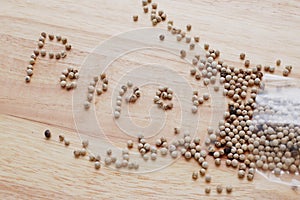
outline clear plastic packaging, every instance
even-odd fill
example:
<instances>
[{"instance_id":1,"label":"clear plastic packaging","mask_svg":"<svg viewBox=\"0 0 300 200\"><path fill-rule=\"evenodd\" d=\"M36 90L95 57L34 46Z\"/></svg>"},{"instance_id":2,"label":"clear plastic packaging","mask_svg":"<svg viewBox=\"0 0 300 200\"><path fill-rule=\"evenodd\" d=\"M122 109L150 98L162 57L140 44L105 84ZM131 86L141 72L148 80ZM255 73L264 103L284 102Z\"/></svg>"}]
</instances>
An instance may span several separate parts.
<instances>
[{"instance_id":1,"label":"clear plastic packaging","mask_svg":"<svg viewBox=\"0 0 300 200\"><path fill-rule=\"evenodd\" d=\"M271 181L286 184L293 186L300 186L300 178L299 174L300 168L300 120L300 81L292 78L266 74L264 77L264 88L257 94L256 101L257 106L254 112L253 121L254 132L259 139L261 151L263 152L259 157L268 168L268 169L259 168L258 171L263 176Z\"/></svg>"}]
</instances>

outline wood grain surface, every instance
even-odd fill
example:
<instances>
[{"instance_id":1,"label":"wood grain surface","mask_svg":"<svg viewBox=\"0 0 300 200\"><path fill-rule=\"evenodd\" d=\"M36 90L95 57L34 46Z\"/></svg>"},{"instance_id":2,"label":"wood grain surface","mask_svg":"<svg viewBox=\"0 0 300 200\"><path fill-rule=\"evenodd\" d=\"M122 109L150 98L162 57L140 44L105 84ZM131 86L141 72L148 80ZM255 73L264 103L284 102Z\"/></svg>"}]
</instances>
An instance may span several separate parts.
<instances>
[{"instance_id":1,"label":"wood grain surface","mask_svg":"<svg viewBox=\"0 0 300 200\"><path fill-rule=\"evenodd\" d=\"M139 171L127 172L102 165L101 170L95 170L93 163L88 161L88 157L75 159L72 151L80 146L83 137L95 138L91 140L91 150L100 152L103 159L108 144L117 148L116 152L125 147L128 140L138 133L124 132L112 116L112 97L124 74L148 63L158 63L162 66L170 67L191 84L191 88L197 88L202 92L210 92L209 88L202 86L190 77L188 64L178 56L161 50L144 49L126 54L114 60L107 70L109 81L109 89L107 93L95 99L95 115L105 135L96 136L84 130L77 133L75 116L73 111L83 109L82 104L73 104L76 92L86 93L79 84L75 91L67 91L60 88L58 80L62 70L70 66L80 69L88 55L92 54L100 43L125 32L141 28L152 27L148 15L143 14L141 0L100 0L80 1L12 0L8 1L0 0L0 137L1 141L0 156L0 199L300 199L299 190L288 185L272 182L257 174L252 182L238 179L236 170L226 167L224 163L219 167L214 166L212 159L208 159L210 166L208 172L212 177L211 194L207 195L203 191L207 185L202 177L195 181L191 177L193 171L199 170L199 164L181 158L174 161L160 157L155 161L144 161L136 155L135 159L141 164ZM292 78L298 79L300 75L299 65L300 61L300 0L271 1L240 1L236 0L228 1L166 0L157 2L160 9L164 10L176 26L183 28L188 24L192 24L191 35L200 34L200 46L206 43L221 51L221 58L230 64L241 67L243 63L239 59L239 54L244 51L253 64L274 65L276 59L282 59L282 65L293 65ZM145 127L157 119L164 122L160 133L148 138L152 144L157 137L163 135L170 139L174 138L173 128L179 124L188 128L193 125L181 124L180 118L181 110L176 98L174 102L175 108L166 114L153 107L152 99L156 88L150 84L142 86L143 96L136 104L128 106L130 116L121 116L120 120L132 120L137 127ZM31 83L26 84L24 79L30 55L37 46L37 40L42 31L65 36L73 47L65 59L38 58ZM207 126L216 126L216 122L222 117L226 101L222 100L221 93L212 93L214 98L203 105L199 111L197 126L197 134L203 141L206 136ZM218 195L215 189L218 184L233 186L233 192L229 195L224 191ZM46 51L61 51L63 46L55 42L47 42L45 47ZM66 147L57 140L60 133L70 140L70 146ZM45 141L43 133L46 128L52 130L52 138ZM133 22L131 17L135 14L139 15L139 22ZM275 74L281 75L283 67L277 67ZM156 25L166 31L166 22ZM189 102L191 97L185 97L184 103ZM131 45L128 37L124 45ZM176 45L169 48L177 49Z\"/></svg>"}]
</instances>

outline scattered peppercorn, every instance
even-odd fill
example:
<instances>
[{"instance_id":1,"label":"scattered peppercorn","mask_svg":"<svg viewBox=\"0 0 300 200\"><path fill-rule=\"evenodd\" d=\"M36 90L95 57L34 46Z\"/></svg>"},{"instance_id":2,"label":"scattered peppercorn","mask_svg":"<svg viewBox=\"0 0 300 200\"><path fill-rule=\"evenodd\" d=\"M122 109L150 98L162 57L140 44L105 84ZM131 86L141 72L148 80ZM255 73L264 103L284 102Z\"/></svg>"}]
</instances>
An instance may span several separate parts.
<instances>
[{"instance_id":1,"label":"scattered peppercorn","mask_svg":"<svg viewBox=\"0 0 300 200\"><path fill-rule=\"evenodd\" d=\"M48 139L51 137L51 134L50 130L46 129L48 130L45 130L44 134L47 140Z\"/></svg>"}]
</instances>

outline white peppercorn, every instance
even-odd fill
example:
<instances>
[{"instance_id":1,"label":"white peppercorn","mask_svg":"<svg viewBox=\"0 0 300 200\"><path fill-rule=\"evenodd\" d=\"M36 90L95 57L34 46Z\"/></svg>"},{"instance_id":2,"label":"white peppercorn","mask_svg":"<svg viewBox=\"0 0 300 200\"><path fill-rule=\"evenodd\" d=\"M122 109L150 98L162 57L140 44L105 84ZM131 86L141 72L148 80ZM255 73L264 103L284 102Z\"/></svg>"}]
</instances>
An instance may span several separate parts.
<instances>
[{"instance_id":1,"label":"white peppercorn","mask_svg":"<svg viewBox=\"0 0 300 200\"><path fill-rule=\"evenodd\" d=\"M227 185L229 186L226 186L226 191L227 193L231 193L233 189L231 185Z\"/></svg>"},{"instance_id":2,"label":"white peppercorn","mask_svg":"<svg viewBox=\"0 0 300 200\"><path fill-rule=\"evenodd\" d=\"M192 106L192 110L191 108L192 112L193 113L197 113L198 109L198 107L196 106Z\"/></svg>"},{"instance_id":3,"label":"white peppercorn","mask_svg":"<svg viewBox=\"0 0 300 200\"><path fill-rule=\"evenodd\" d=\"M192 179L196 180L197 178L198 180L198 172L193 172L192 175Z\"/></svg>"},{"instance_id":4,"label":"white peppercorn","mask_svg":"<svg viewBox=\"0 0 300 200\"><path fill-rule=\"evenodd\" d=\"M101 165L99 161L96 161L94 165L96 167L94 168L98 170L99 168L100 170Z\"/></svg>"},{"instance_id":5,"label":"white peppercorn","mask_svg":"<svg viewBox=\"0 0 300 200\"><path fill-rule=\"evenodd\" d=\"M201 166L205 169L209 168L208 167L208 162L204 161Z\"/></svg>"},{"instance_id":6,"label":"white peppercorn","mask_svg":"<svg viewBox=\"0 0 300 200\"><path fill-rule=\"evenodd\" d=\"M151 160L156 160L157 158L157 154L155 153L151 153L150 158L151 156Z\"/></svg>"},{"instance_id":7,"label":"white peppercorn","mask_svg":"<svg viewBox=\"0 0 300 200\"><path fill-rule=\"evenodd\" d=\"M215 164L216 166L220 166L221 164L221 159L220 158L216 158L215 160Z\"/></svg>"},{"instance_id":8,"label":"white peppercorn","mask_svg":"<svg viewBox=\"0 0 300 200\"><path fill-rule=\"evenodd\" d=\"M98 88L96 90L97 95L101 95L102 93L102 89Z\"/></svg>"},{"instance_id":9,"label":"white peppercorn","mask_svg":"<svg viewBox=\"0 0 300 200\"><path fill-rule=\"evenodd\" d=\"M203 99L207 101L208 99L209 101L209 94L208 93L204 93L203 95Z\"/></svg>"},{"instance_id":10,"label":"white peppercorn","mask_svg":"<svg viewBox=\"0 0 300 200\"><path fill-rule=\"evenodd\" d=\"M80 150L74 150L73 153L75 158L78 158L80 155Z\"/></svg>"},{"instance_id":11,"label":"white peppercorn","mask_svg":"<svg viewBox=\"0 0 300 200\"><path fill-rule=\"evenodd\" d=\"M244 178L245 174L245 171L243 170L239 170L238 173L238 177L240 178Z\"/></svg>"},{"instance_id":12,"label":"white peppercorn","mask_svg":"<svg viewBox=\"0 0 300 200\"><path fill-rule=\"evenodd\" d=\"M30 82L31 79L30 76L26 76L25 79L26 82Z\"/></svg>"},{"instance_id":13,"label":"white peppercorn","mask_svg":"<svg viewBox=\"0 0 300 200\"><path fill-rule=\"evenodd\" d=\"M168 151L167 148L164 147L160 149L161 155L163 156L167 155Z\"/></svg>"},{"instance_id":14,"label":"white peppercorn","mask_svg":"<svg viewBox=\"0 0 300 200\"><path fill-rule=\"evenodd\" d=\"M210 175L206 175L205 177L205 181L208 183L212 182L211 181L211 176Z\"/></svg>"},{"instance_id":15,"label":"white peppercorn","mask_svg":"<svg viewBox=\"0 0 300 200\"><path fill-rule=\"evenodd\" d=\"M174 150L176 151L172 151L171 153L171 157L175 159L176 158L178 157L178 151Z\"/></svg>"},{"instance_id":16,"label":"white peppercorn","mask_svg":"<svg viewBox=\"0 0 300 200\"><path fill-rule=\"evenodd\" d=\"M216 188L217 193L222 193L223 187L221 185L217 185Z\"/></svg>"}]
</instances>

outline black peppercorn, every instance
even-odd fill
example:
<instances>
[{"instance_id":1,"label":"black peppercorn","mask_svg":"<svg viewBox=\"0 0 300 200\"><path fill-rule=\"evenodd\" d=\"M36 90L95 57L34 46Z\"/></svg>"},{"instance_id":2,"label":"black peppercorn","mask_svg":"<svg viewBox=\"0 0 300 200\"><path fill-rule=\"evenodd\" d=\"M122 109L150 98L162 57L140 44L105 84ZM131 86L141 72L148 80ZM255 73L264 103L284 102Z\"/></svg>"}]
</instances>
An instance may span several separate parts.
<instances>
[{"instance_id":1,"label":"black peppercorn","mask_svg":"<svg viewBox=\"0 0 300 200\"><path fill-rule=\"evenodd\" d=\"M229 109L230 115L236 115L236 111L233 105L229 105Z\"/></svg>"},{"instance_id":2,"label":"black peppercorn","mask_svg":"<svg viewBox=\"0 0 300 200\"><path fill-rule=\"evenodd\" d=\"M224 77L224 78L228 75L226 71L221 71L220 76L220 77Z\"/></svg>"},{"instance_id":3,"label":"black peppercorn","mask_svg":"<svg viewBox=\"0 0 300 200\"><path fill-rule=\"evenodd\" d=\"M230 147L226 147L225 149L224 147L224 153L227 155L231 152L231 148Z\"/></svg>"},{"instance_id":4,"label":"black peppercorn","mask_svg":"<svg viewBox=\"0 0 300 200\"><path fill-rule=\"evenodd\" d=\"M51 133L50 130L45 130L44 134L47 140L48 139L51 137Z\"/></svg>"}]
</instances>

